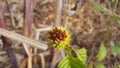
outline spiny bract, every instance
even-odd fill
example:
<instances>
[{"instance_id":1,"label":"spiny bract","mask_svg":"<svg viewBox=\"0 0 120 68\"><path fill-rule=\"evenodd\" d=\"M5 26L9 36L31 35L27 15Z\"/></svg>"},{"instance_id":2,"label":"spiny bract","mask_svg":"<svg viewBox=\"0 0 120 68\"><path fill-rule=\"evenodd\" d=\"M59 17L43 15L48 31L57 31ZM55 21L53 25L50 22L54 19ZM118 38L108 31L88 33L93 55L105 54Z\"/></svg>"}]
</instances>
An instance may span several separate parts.
<instances>
[{"instance_id":1,"label":"spiny bract","mask_svg":"<svg viewBox=\"0 0 120 68\"><path fill-rule=\"evenodd\" d=\"M68 29L67 31L64 27L60 26L57 26L59 27L54 27L53 29L49 31L49 45L50 45L56 49L60 49L64 48L69 44L71 37L69 31L68 33Z\"/></svg>"}]
</instances>

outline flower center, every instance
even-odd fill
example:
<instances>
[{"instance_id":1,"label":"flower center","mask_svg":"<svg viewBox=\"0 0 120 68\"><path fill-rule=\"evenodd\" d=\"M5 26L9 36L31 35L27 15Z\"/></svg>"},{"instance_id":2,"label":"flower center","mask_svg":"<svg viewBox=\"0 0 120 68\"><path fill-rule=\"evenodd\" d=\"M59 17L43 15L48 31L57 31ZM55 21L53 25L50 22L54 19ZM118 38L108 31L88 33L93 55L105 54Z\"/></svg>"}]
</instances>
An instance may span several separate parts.
<instances>
[{"instance_id":1,"label":"flower center","mask_svg":"<svg viewBox=\"0 0 120 68\"><path fill-rule=\"evenodd\" d=\"M49 38L52 40L54 41L52 42L58 41L56 42L64 41L67 36L65 30L60 29L56 27L55 28L54 27L52 31L49 31L49 36L50 34Z\"/></svg>"}]
</instances>

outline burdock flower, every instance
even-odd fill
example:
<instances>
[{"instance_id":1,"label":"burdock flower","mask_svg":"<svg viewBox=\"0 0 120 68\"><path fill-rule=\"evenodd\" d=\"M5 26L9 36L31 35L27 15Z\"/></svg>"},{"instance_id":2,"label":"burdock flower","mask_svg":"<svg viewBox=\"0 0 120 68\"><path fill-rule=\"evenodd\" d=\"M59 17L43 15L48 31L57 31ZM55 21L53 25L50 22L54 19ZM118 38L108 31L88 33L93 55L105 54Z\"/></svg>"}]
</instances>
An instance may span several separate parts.
<instances>
[{"instance_id":1,"label":"burdock flower","mask_svg":"<svg viewBox=\"0 0 120 68\"><path fill-rule=\"evenodd\" d=\"M60 49L64 48L69 44L70 40L70 35L68 31L64 28L60 26L59 27L55 27L51 30L49 32L49 44L56 49Z\"/></svg>"}]
</instances>

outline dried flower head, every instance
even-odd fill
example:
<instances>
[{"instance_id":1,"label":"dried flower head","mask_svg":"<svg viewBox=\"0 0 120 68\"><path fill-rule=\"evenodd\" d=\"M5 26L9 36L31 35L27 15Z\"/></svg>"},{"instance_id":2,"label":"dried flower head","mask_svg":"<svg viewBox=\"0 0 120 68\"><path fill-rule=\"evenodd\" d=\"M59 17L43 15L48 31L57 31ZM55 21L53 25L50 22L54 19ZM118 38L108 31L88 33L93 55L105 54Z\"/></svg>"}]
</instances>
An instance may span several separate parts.
<instances>
[{"instance_id":1,"label":"dried flower head","mask_svg":"<svg viewBox=\"0 0 120 68\"><path fill-rule=\"evenodd\" d=\"M49 44L53 47L57 49L61 49L66 47L67 45L68 43L69 45L70 39L70 35L68 31L64 28L60 26L59 27L55 27L50 31L49 32Z\"/></svg>"}]
</instances>

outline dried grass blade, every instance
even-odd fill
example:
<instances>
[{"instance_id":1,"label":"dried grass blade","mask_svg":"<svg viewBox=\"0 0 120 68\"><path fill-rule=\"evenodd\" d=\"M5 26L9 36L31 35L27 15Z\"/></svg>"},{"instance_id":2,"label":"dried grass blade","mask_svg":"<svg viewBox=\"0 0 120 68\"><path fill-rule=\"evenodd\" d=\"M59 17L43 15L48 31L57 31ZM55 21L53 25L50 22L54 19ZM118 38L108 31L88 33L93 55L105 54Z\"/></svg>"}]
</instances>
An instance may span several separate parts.
<instances>
[{"instance_id":1,"label":"dried grass blade","mask_svg":"<svg viewBox=\"0 0 120 68\"><path fill-rule=\"evenodd\" d=\"M0 34L11 39L13 39L24 43L28 44L33 47L35 47L39 49L45 50L49 47L47 45L41 42L35 41L37 40L33 40L31 39L16 33L14 33L10 31L8 31L4 29L0 28Z\"/></svg>"}]
</instances>

